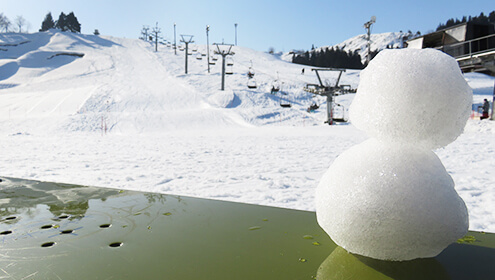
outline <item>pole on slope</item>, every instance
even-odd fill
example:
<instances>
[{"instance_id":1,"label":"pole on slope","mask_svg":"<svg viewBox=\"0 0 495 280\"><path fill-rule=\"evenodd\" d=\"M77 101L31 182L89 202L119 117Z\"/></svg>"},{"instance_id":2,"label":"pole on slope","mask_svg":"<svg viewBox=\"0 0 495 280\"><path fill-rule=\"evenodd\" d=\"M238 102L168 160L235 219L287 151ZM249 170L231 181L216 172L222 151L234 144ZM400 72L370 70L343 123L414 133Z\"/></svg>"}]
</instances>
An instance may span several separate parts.
<instances>
[{"instance_id":1,"label":"pole on slope","mask_svg":"<svg viewBox=\"0 0 495 280\"><path fill-rule=\"evenodd\" d=\"M371 41L370 37L371 33L370 34L371 25L376 22L376 17L374 16L372 16L370 20L364 24L364 26L367 30L367 43L368 53L366 59L366 65L368 65L371 59Z\"/></svg>"},{"instance_id":2,"label":"pole on slope","mask_svg":"<svg viewBox=\"0 0 495 280\"><path fill-rule=\"evenodd\" d=\"M174 51L175 55L177 55L177 51L176 38L176 23L174 23Z\"/></svg>"},{"instance_id":3,"label":"pole on slope","mask_svg":"<svg viewBox=\"0 0 495 280\"><path fill-rule=\"evenodd\" d=\"M489 119L494 120L494 112L495 96L495 81L494 83L493 96L492 103L492 107L491 118Z\"/></svg>"},{"instance_id":4,"label":"pole on slope","mask_svg":"<svg viewBox=\"0 0 495 280\"><path fill-rule=\"evenodd\" d=\"M219 44L215 43L216 44L213 44L217 46L217 50L214 52L222 56L222 73L221 90L223 91L225 88L225 57L229 55L234 55L234 52L231 51L233 45L231 44Z\"/></svg>"},{"instance_id":5,"label":"pole on slope","mask_svg":"<svg viewBox=\"0 0 495 280\"><path fill-rule=\"evenodd\" d=\"M234 24L235 28L235 46L237 46L237 28L238 24L236 23Z\"/></svg>"},{"instance_id":6,"label":"pole on slope","mask_svg":"<svg viewBox=\"0 0 495 280\"><path fill-rule=\"evenodd\" d=\"M188 56L189 54L188 49L188 45L189 43L193 43L195 41L192 41L193 35L180 35L182 39L181 40L180 42L182 42L186 45L185 52L185 74L189 73L188 72Z\"/></svg>"},{"instance_id":7,"label":"pole on slope","mask_svg":"<svg viewBox=\"0 0 495 280\"><path fill-rule=\"evenodd\" d=\"M210 73L210 61L209 44L209 31L210 27L208 24L206 27L207 44L207 61L208 73Z\"/></svg>"}]
</instances>

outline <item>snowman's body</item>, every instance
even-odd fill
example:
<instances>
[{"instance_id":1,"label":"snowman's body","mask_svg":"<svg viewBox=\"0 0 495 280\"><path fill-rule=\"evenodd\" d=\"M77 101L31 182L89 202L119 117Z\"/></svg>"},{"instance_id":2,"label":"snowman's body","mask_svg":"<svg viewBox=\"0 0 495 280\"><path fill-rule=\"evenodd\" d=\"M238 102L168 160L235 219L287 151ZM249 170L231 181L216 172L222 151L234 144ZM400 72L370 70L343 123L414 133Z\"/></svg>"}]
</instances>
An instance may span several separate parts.
<instances>
[{"instance_id":1,"label":"snowman's body","mask_svg":"<svg viewBox=\"0 0 495 280\"><path fill-rule=\"evenodd\" d=\"M462 76L455 60L437 50L406 50L385 51L380 53L362 73L357 93L350 110L351 120L355 126L367 132L372 138L346 151L337 158L322 179L317 189L316 198L317 219L320 225L338 245L353 253L384 260L408 260L435 256L450 244L463 236L468 230L468 216L465 204L454 189L454 182L432 149L446 145L461 134L471 109L472 92Z\"/></svg>"}]
</instances>

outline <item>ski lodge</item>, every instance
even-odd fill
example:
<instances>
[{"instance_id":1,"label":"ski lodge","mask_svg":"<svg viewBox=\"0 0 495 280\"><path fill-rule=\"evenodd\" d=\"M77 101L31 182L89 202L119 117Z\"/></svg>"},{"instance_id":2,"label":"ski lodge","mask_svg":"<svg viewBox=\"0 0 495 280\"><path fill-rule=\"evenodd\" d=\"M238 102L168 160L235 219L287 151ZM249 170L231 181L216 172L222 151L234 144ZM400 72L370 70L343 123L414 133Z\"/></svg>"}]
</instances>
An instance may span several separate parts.
<instances>
[{"instance_id":1,"label":"ski lodge","mask_svg":"<svg viewBox=\"0 0 495 280\"><path fill-rule=\"evenodd\" d=\"M454 57L458 62L460 67L463 72L481 72L495 76L495 26L492 24L481 24L470 22L457 25L412 39L406 42L408 48L433 48L438 49Z\"/></svg>"}]
</instances>

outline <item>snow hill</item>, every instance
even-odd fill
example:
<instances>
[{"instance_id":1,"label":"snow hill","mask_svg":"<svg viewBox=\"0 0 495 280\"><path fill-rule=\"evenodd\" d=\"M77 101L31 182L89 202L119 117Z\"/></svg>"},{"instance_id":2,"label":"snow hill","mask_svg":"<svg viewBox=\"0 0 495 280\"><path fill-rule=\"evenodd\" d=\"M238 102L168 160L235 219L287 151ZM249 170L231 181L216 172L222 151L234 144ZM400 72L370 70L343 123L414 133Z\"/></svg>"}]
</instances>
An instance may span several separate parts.
<instances>
[{"instance_id":1,"label":"snow hill","mask_svg":"<svg viewBox=\"0 0 495 280\"><path fill-rule=\"evenodd\" d=\"M237 46L233 47L233 75L226 75L226 90L221 92L221 59L220 57L207 73L207 66L206 46L190 46L191 54L188 58L188 75L184 74L185 56L182 50L175 55L173 50L161 44L157 53L152 44L139 40L67 33L54 31L32 34L0 34L0 88L2 92L0 99L0 108L3 120L17 120L28 126L30 130L49 132L54 131L100 131L106 127L107 131L117 133L163 132L173 128L181 129L278 124L298 125L296 124L316 125L325 120L325 114L307 114L306 109L313 102L321 103L325 100L312 100L312 95L302 90L305 83L317 83L316 76L308 70L305 76L301 74L301 66L290 64L268 54ZM358 82L358 71L349 71L341 82L356 87ZM248 89L248 73L250 66L255 73L254 81L257 85L257 89ZM273 95L269 92L275 82L281 85L281 93ZM337 74L330 73L326 80L333 84ZM290 103L292 108L281 108L280 103ZM216 59L211 46L211 60Z\"/></svg>"},{"instance_id":2,"label":"snow hill","mask_svg":"<svg viewBox=\"0 0 495 280\"><path fill-rule=\"evenodd\" d=\"M318 82L314 73L307 67L301 75L302 66L289 63L278 57L238 46L233 47L233 75L226 75L226 90L221 92L220 59L207 72L206 46L192 46L188 59L189 73L184 73L184 51L175 51L161 44L155 53L153 44L139 40L48 31L32 34L0 33L0 176L184 195L314 211L314 191L322 175L340 153L368 138L348 122L330 127L323 123L326 119L326 100L303 91L304 84ZM456 189L467 204L470 215L470 229L495 232L495 179L489 171L494 169L495 122L476 119L469 120L464 134L452 144L436 151L456 184ZM473 109L492 96L494 78L479 74L465 74L466 79L474 90ZM340 82L357 88L360 71L346 71ZM336 97L346 111L353 98L353 93ZM249 90L247 74L251 66L254 71L257 88ZM327 84L334 84L338 74L329 72L322 77ZM282 94L269 94L275 81L280 84ZM312 114L305 111L315 101L321 108ZM358 39L345 43L346 47L359 46ZM383 34L383 47L393 41ZM283 108L279 104L291 104L292 108ZM379 36L371 39L378 45Z\"/></svg>"}]
</instances>

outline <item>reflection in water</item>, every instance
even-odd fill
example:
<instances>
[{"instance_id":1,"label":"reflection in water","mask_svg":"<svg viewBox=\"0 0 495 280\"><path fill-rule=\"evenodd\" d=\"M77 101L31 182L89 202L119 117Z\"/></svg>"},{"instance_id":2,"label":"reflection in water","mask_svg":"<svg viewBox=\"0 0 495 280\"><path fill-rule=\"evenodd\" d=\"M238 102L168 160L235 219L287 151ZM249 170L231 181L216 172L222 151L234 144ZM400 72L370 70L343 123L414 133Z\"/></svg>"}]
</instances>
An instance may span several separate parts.
<instances>
[{"instance_id":1,"label":"reflection in water","mask_svg":"<svg viewBox=\"0 0 495 280\"><path fill-rule=\"evenodd\" d=\"M0 219L3 223L12 224L18 223L19 219L8 219L22 213L29 216L31 212L34 217L36 214L36 209L38 205L47 205L49 210L55 217L59 217L64 214L69 215L69 220L78 219L83 218L89 208L89 200L94 199L99 199L103 201L108 197L119 194L117 190L71 185L41 182L27 181L16 179L12 179L2 178L0 185Z\"/></svg>"},{"instance_id":2,"label":"reflection in water","mask_svg":"<svg viewBox=\"0 0 495 280\"><path fill-rule=\"evenodd\" d=\"M448 274L439 262L432 258L426 259L419 259L410 261L400 262L384 261L351 254L341 247L337 247L320 266L318 270L316 279L320 280L343 279L450 279Z\"/></svg>"}]
</instances>

